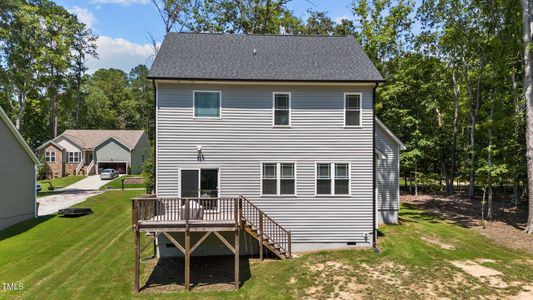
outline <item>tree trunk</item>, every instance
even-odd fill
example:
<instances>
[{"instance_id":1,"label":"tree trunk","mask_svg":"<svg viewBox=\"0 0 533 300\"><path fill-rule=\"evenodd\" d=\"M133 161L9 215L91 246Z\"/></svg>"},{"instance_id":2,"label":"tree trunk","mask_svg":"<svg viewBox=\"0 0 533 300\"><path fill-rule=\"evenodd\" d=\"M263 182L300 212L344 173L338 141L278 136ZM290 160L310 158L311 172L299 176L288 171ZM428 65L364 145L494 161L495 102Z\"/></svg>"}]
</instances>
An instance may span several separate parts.
<instances>
[{"instance_id":1,"label":"tree trunk","mask_svg":"<svg viewBox=\"0 0 533 300\"><path fill-rule=\"evenodd\" d=\"M20 133L21 127L22 129L23 116L25 108L26 101L26 97L25 93L21 92L19 92L18 97L18 109L16 121L16 128Z\"/></svg>"},{"instance_id":2,"label":"tree trunk","mask_svg":"<svg viewBox=\"0 0 533 300\"><path fill-rule=\"evenodd\" d=\"M487 194L488 200L487 207L488 205L487 216L488 221L493 219L493 201L492 178L492 169L493 165L492 158L492 132L494 109L494 100L495 94L491 102L491 108L489 118L488 137L489 141L488 148L488 153L487 162L488 166L487 185Z\"/></svg>"},{"instance_id":3,"label":"tree trunk","mask_svg":"<svg viewBox=\"0 0 533 300\"><path fill-rule=\"evenodd\" d=\"M528 0L522 0L523 26L524 58L524 95L526 103L526 116L527 120L526 133L526 154L527 160L528 182L527 188L528 190L529 212L527 225L525 231L530 234L533 233L533 135L532 137L533 129L533 79L531 66L532 62L532 53L530 49L532 45L532 37L531 33L532 17L531 7Z\"/></svg>"},{"instance_id":4,"label":"tree trunk","mask_svg":"<svg viewBox=\"0 0 533 300\"><path fill-rule=\"evenodd\" d=\"M451 195L454 191L453 189L453 185L455 178L456 157L457 133L458 129L457 128L458 123L459 101L459 87L455 77L455 73L452 73L453 88L454 94L454 115L453 119L452 142L452 146L451 153L452 151L450 177L451 184L447 188L447 195Z\"/></svg>"}]
</instances>

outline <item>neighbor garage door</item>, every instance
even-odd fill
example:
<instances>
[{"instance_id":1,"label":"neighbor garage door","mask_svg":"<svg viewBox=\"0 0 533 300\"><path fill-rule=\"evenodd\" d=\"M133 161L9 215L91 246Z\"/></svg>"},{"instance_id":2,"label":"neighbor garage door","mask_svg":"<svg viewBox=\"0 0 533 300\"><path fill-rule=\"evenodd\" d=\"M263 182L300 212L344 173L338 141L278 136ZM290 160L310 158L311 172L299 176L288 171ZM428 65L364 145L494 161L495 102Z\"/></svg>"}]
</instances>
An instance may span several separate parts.
<instances>
[{"instance_id":1,"label":"neighbor garage door","mask_svg":"<svg viewBox=\"0 0 533 300\"><path fill-rule=\"evenodd\" d=\"M117 162L111 163L98 163L98 168L99 174L102 170L107 169L114 169L120 174L126 174L127 170L127 163L115 163Z\"/></svg>"}]
</instances>

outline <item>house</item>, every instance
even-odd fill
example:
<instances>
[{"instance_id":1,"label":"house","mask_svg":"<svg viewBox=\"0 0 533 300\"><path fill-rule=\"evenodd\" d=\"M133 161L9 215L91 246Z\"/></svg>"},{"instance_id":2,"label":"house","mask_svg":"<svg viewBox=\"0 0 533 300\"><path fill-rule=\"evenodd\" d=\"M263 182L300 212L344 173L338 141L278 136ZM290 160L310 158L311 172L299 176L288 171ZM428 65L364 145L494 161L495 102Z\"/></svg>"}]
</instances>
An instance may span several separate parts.
<instances>
[{"instance_id":1,"label":"house","mask_svg":"<svg viewBox=\"0 0 533 300\"><path fill-rule=\"evenodd\" d=\"M116 170L121 174L126 174L129 168L132 174L138 174L142 172L142 165L144 161L150 154L150 144L146 133L142 130L67 130L54 139L48 141L38 148L39 153L44 157L45 164L48 168L48 177L51 178L82 174L87 175L98 174L102 169L112 168Z\"/></svg>"},{"instance_id":2,"label":"house","mask_svg":"<svg viewBox=\"0 0 533 300\"><path fill-rule=\"evenodd\" d=\"M399 184L399 152L404 146L384 124L376 118L374 108L376 87L384 80L352 36L306 36L168 33L148 74L156 89L156 196L133 200L133 225L136 232L156 232L159 256L185 255L185 268L190 255L234 254L238 265L238 255L269 252L282 258L290 258L292 251L375 245L377 222L396 222L398 218ZM239 246L241 240L247 247Z\"/></svg>"},{"instance_id":3,"label":"house","mask_svg":"<svg viewBox=\"0 0 533 300\"><path fill-rule=\"evenodd\" d=\"M2 154L0 157L0 189L1 193L0 200L0 229L5 228L17 223L37 216L36 199L36 166L39 165L39 161L19 133L1 107L0 110L0 150Z\"/></svg>"}]
</instances>

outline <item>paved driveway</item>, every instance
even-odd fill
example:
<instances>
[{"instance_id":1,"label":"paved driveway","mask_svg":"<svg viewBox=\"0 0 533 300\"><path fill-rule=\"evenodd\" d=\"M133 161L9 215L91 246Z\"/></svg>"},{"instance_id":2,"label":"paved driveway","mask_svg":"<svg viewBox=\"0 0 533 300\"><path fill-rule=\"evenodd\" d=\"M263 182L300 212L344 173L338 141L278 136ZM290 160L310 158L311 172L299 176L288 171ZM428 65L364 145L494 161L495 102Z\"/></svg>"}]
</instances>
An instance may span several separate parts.
<instances>
[{"instance_id":1,"label":"paved driveway","mask_svg":"<svg viewBox=\"0 0 533 300\"><path fill-rule=\"evenodd\" d=\"M77 182L61 190L61 193L38 198L39 206L38 215L41 216L56 213L58 210L66 208L84 201L88 198L103 192L105 192L98 189L110 181L108 180L101 180L99 175L93 175Z\"/></svg>"}]
</instances>

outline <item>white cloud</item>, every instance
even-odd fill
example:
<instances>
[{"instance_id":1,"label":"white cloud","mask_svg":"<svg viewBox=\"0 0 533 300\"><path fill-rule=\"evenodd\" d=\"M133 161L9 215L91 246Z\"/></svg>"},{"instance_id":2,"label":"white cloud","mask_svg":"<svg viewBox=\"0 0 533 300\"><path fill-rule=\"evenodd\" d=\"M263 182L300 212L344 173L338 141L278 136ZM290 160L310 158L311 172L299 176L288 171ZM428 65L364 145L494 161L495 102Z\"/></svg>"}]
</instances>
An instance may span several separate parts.
<instances>
[{"instance_id":1,"label":"white cloud","mask_svg":"<svg viewBox=\"0 0 533 300\"><path fill-rule=\"evenodd\" d=\"M87 25L88 28L93 28L94 24L96 24L97 20L93 13L89 10L78 6L75 6L68 11L74 14L78 17L78 20Z\"/></svg>"},{"instance_id":2,"label":"white cloud","mask_svg":"<svg viewBox=\"0 0 533 300\"><path fill-rule=\"evenodd\" d=\"M150 66L153 56L153 49L151 44L137 44L121 38L114 38L107 36L100 36L96 42L99 59L90 58L87 62L88 72L92 73L101 68L114 68L121 69L128 73L136 65L143 64Z\"/></svg>"},{"instance_id":3,"label":"white cloud","mask_svg":"<svg viewBox=\"0 0 533 300\"><path fill-rule=\"evenodd\" d=\"M334 21L338 24L340 24L341 23L343 19L349 20L353 20L353 16L345 15L341 15L343 16L339 16L334 19Z\"/></svg>"},{"instance_id":4,"label":"white cloud","mask_svg":"<svg viewBox=\"0 0 533 300\"><path fill-rule=\"evenodd\" d=\"M145 4L149 3L149 0L91 0L90 2L94 4L119 4L125 6L132 4Z\"/></svg>"}]
</instances>

